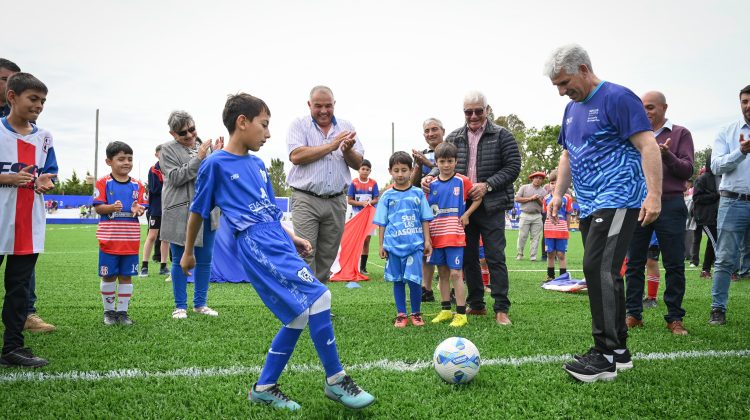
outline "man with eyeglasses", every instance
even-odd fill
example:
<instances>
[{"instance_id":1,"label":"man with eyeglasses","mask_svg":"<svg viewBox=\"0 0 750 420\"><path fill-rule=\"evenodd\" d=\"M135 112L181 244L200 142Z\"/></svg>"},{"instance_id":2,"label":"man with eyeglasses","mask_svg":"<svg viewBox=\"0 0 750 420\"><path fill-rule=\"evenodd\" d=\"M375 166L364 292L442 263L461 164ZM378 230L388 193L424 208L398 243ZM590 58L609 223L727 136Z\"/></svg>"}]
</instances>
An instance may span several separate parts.
<instances>
[{"instance_id":1,"label":"man with eyeglasses","mask_svg":"<svg viewBox=\"0 0 750 420\"><path fill-rule=\"evenodd\" d=\"M331 267L337 254L344 228L347 202L345 193L351 180L350 168L358 170L363 160L364 150L352 123L334 116L335 101L331 88L324 86L316 86L311 90L308 104L310 115L292 121L287 138L289 158L293 165L286 180L292 190L291 200L292 218L295 234L309 241L314 251L303 258L313 270L316 278L323 283L328 283Z\"/></svg>"},{"instance_id":2,"label":"man with eyeglasses","mask_svg":"<svg viewBox=\"0 0 750 420\"><path fill-rule=\"evenodd\" d=\"M509 284L505 253L505 212L514 206L514 194L513 183L520 174L521 158L516 140L510 131L488 120L488 106L486 97L479 91L468 92L464 99L465 125L455 130L447 136L446 141L455 145L458 149L457 172L468 177L474 185L469 191L470 200L482 199L482 204L470 217L470 223L465 227L466 245L464 252L464 266L467 289L468 315L486 315L483 285L479 260L479 240L483 238L485 256L490 272L490 288L494 303L495 320L498 325L511 325L508 315L510 301L508 297ZM422 188L429 192L429 183L433 178L429 176L422 181Z\"/></svg>"}]
</instances>

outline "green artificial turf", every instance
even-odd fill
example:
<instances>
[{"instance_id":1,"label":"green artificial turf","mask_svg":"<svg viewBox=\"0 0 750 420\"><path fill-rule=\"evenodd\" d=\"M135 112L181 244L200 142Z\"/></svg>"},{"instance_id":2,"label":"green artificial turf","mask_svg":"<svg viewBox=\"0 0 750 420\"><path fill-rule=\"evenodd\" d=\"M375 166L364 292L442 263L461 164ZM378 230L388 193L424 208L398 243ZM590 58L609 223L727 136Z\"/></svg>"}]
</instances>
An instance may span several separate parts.
<instances>
[{"instance_id":1,"label":"green artificial turf","mask_svg":"<svg viewBox=\"0 0 750 420\"><path fill-rule=\"evenodd\" d=\"M247 402L247 390L256 380L269 344L281 325L256 296L250 284L210 284L209 305L220 312L218 319L189 313L188 320L172 320L173 303L171 285L158 275L134 279L135 289L129 313L136 323L133 327L104 327L98 277L95 226L48 226L46 248L37 265L38 314L59 328L54 334L26 335L26 344L51 363L39 370L0 369L0 417L5 418L398 418L645 418L750 418L750 320L750 281L732 282L727 325L716 328L707 324L711 298L711 282L699 279L697 269L688 269L685 300L687 337L673 337L665 327L663 303L644 312L645 328L632 331L629 341L636 368L621 372L615 382L584 384L575 382L561 369L565 355L584 351L592 344L587 296L546 291L539 287L547 272L545 263L514 260L516 232L507 231L512 327L498 327L491 316L470 318L468 326L458 329L428 323L424 328L395 329L392 325L395 309L390 284L382 281L382 262L377 256L377 240L372 240L369 270L372 279L351 290L342 283L332 283L334 324L341 360L353 378L378 399L373 406L354 413L323 397L323 374L309 335L305 332L280 382L283 390L304 407L293 416ZM427 364L437 344L449 336L464 336L476 344L485 363L475 380L466 386L445 385ZM579 233L572 233L568 257L570 270L579 270L582 253ZM439 310L439 302L422 304L427 321ZM158 264L151 263L151 272L158 272ZM579 279L581 271L571 271Z\"/></svg>"}]
</instances>

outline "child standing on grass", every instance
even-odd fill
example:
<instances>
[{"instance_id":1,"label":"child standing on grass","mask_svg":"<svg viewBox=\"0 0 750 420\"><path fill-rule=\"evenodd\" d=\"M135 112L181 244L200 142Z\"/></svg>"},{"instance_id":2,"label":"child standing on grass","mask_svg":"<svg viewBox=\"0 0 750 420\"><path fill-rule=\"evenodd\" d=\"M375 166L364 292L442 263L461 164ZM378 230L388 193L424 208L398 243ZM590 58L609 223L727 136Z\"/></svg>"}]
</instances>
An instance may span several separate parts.
<instances>
[{"instance_id":1,"label":"child standing on grass","mask_svg":"<svg viewBox=\"0 0 750 420\"><path fill-rule=\"evenodd\" d=\"M549 193L544 199L543 204L543 212L547 214L544 224L544 239L547 256L547 281L555 279L555 257L559 262L561 276L567 272L567 266L566 255L569 237L568 221L570 213L572 212L572 197L565 193L562 198L562 204L558 212L557 223L553 222L553 215L548 213L548 208L552 199L553 194ZM554 192L557 175L556 170L550 173L549 180L550 190Z\"/></svg>"},{"instance_id":2,"label":"child standing on grass","mask_svg":"<svg viewBox=\"0 0 750 420\"><path fill-rule=\"evenodd\" d=\"M455 145L443 141L435 148L435 159L440 174L431 182L428 202L435 217L429 224L429 230L433 251L428 263L438 267L442 309L431 323L438 323L451 320L450 327L460 327L467 324L466 309L466 297L463 281L463 252L466 245L464 227L469 224L469 216L481 205L482 199L473 200L468 210L466 206L468 191L474 186L468 178L455 172L458 151ZM456 302L456 315L454 316L451 310L450 291L451 285L454 289Z\"/></svg>"},{"instance_id":3,"label":"child standing on grass","mask_svg":"<svg viewBox=\"0 0 750 420\"><path fill-rule=\"evenodd\" d=\"M128 309L133 290L132 277L138 274L140 235L141 230L138 218L144 213L147 205L144 187L139 181L129 176L133 163L133 149L124 142L113 141L106 148L106 164L112 168L111 174L101 178L96 183L93 202L94 208L100 219L96 235L99 242L99 274L101 278L100 287L104 309L104 317L103 321L105 325L132 325L133 321L128 317Z\"/></svg>"},{"instance_id":4,"label":"child standing on grass","mask_svg":"<svg viewBox=\"0 0 750 420\"><path fill-rule=\"evenodd\" d=\"M311 337L326 374L324 392L327 397L349 408L363 408L373 403L375 398L360 388L344 371L339 360L330 313L331 292L314 277L309 267L298 254L308 255L312 250L310 243L283 227L280 222L283 214L276 205L270 177L262 160L247 151L257 152L270 136L269 129L270 111L263 101L248 94L241 93L229 97L223 111L223 121L230 135L229 141L223 149L213 153L202 162L197 177L194 199L190 208L184 252L180 264L185 275L196 266L195 243L200 227L216 206L222 210L222 223L227 223L234 234L233 248L238 263L264 303L284 324L272 342L259 378L248 394L251 401L287 410L298 410L300 405L288 397L279 389L277 381L291 356L303 329L309 323Z\"/></svg>"},{"instance_id":5,"label":"child standing on grass","mask_svg":"<svg viewBox=\"0 0 750 420\"><path fill-rule=\"evenodd\" d=\"M407 326L405 285L409 285L410 292L411 312L409 317L414 326L423 326L424 322L420 311L422 292L422 258L431 254L432 250L429 232L429 221L434 218L424 193L421 189L411 185L412 157L404 151L394 152L389 161L389 170L394 182L391 188L384 192L378 203L373 223L381 226L379 231L380 257L387 259L384 275L385 280L393 283L394 295L397 311L394 327L403 328Z\"/></svg>"},{"instance_id":6,"label":"child standing on grass","mask_svg":"<svg viewBox=\"0 0 750 420\"><path fill-rule=\"evenodd\" d=\"M10 113L0 120L0 224L0 266L7 255L4 280L4 302L2 308L2 320L5 328L0 363L4 367L40 367L48 364L47 360L33 354L31 349L24 347L23 329L27 318L31 278L39 255L43 251L45 236L45 205L43 193L54 188L52 181L58 170L52 136L49 132L38 127L32 122L37 120L43 109L48 89L43 83L30 74L18 72L8 79L5 95L11 107Z\"/></svg>"},{"instance_id":7,"label":"child standing on grass","mask_svg":"<svg viewBox=\"0 0 750 420\"><path fill-rule=\"evenodd\" d=\"M377 182L373 179L369 178L371 171L371 162L365 159L361 163L359 170L359 176L351 181L347 194L348 204L352 206L353 214L356 214L368 205L376 205L379 198L379 192ZM365 275L369 274L366 269L369 252L369 248L371 233L366 236L363 246L360 262L360 272Z\"/></svg>"}]
</instances>

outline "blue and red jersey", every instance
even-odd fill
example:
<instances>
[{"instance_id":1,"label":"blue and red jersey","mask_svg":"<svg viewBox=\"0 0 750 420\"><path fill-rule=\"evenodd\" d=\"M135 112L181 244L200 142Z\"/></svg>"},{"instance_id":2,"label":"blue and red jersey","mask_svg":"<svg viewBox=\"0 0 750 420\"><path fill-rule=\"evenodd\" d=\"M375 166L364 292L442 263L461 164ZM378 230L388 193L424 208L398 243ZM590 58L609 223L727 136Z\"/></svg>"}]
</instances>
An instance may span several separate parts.
<instances>
[{"instance_id":1,"label":"blue and red jersey","mask_svg":"<svg viewBox=\"0 0 750 420\"><path fill-rule=\"evenodd\" d=\"M557 224L552 223L552 216L547 212L553 195L550 192L545 198L543 202L543 212L548 214L544 223L544 237L551 239L569 239L569 234L568 217L572 210L573 198L566 193L562 198L562 202L561 207L558 212L558 220Z\"/></svg>"},{"instance_id":2,"label":"blue and red jersey","mask_svg":"<svg viewBox=\"0 0 750 420\"><path fill-rule=\"evenodd\" d=\"M430 234L433 248L456 247L462 247L466 245L464 229L460 219L466 211L466 201L468 197L468 192L472 187L472 182L466 177L457 173L451 178L444 181L437 177L430 185L430 191L428 199L429 204L435 217L430 223Z\"/></svg>"},{"instance_id":3,"label":"blue and red jersey","mask_svg":"<svg viewBox=\"0 0 750 420\"><path fill-rule=\"evenodd\" d=\"M122 204L122 210L105 215L101 215L96 235L101 249L105 253L115 255L130 255L139 254L140 238L140 224L138 218L131 210L133 203L136 202L143 206L148 206L147 198L144 187L138 180L131 178L124 182L117 181L110 174L98 180L95 187L93 205L112 204L119 200Z\"/></svg>"},{"instance_id":4,"label":"blue and red jersey","mask_svg":"<svg viewBox=\"0 0 750 420\"><path fill-rule=\"evenodd\" d=\"M358 177L353 180L349 187L347 195L348 197L352 197L355 201L365 202L373 199L379 196L379 192L377 182L370 177L366 182L362 182ZM363 207L359 206L352 206L352 209L355 214L362 210Z\"/></svg>"}]
</instances>

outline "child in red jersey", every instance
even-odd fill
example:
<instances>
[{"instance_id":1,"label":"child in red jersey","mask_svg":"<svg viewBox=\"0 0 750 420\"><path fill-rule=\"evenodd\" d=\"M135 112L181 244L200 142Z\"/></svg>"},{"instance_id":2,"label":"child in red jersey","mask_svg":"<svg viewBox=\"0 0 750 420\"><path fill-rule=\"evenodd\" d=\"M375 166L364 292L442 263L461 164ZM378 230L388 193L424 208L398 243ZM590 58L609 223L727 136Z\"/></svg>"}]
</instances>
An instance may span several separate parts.
<instances>
[{"instance_id":1,"label":"child in red jersey","mask_svg":"<svg viewBox=\"0 0 750 420\"><path fill-rule=\"evenodd\" d=\"M99 260L99 274L102 278L100 286L104 308L104 325L122 324L131 326L133 322L128 315L128 306L132 295L133 287L131 277L138 274L138 264L140 240L140 224L138 218L146 211L147 201L143 185L137 180L129 176L133 162L133 152L131 147L119 140L108 144L106 151L106 162L112 169L112 173L98 180L96 184L93 203L95 210L101 217L96 235L100 245ZM117 303L114 295L117 288ZM119 281L119 288L114 282Z\"/></svg>"}]
</instances>

